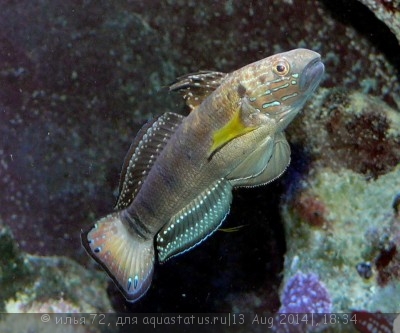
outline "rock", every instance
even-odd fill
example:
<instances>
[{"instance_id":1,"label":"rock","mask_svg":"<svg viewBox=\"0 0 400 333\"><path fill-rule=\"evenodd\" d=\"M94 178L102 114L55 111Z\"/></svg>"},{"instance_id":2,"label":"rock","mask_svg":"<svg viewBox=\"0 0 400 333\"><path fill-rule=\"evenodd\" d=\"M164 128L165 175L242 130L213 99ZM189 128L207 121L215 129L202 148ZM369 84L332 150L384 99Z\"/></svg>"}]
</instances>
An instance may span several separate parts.
<instances>
[{"instance_id":1,"label":"rock","mask_svg":"<svg viewBox=\"0 0 400 333\"><path fill-rule=\"evenodd\" d=\"M333 312L348 312L352 309L359 309L374 312L400 312L400 285L399 226L400 222L392 207L392 203L400 188L400 164L389 172L374 180L348 169L334 170L328 167L312 169L300 182L296 190L291 193L281 208L286 232L287 251L285 258L284 280L286 281L298 271L317 274L331 295ZM371 265L371 271L366 276L360 268L360 264ZM302 198L307 195L307 202Z\"/></svg>"},{"instance_id":2,"label":"rock","mask_svg":"<svg viewBox=\"0 0 400 333\"><path fill-rule=\"evenodd\" d=\"M396 37L400 44L400 0L386 0L382 1L374 0L358 0L370 9L376 16L379 19L390 28L390 29Z\"/></svg>"},{"instance_id":3,"label":"rock","mask_svg":"<svg viewBox=\"0 0 400 333\"><path fill-rule=\"evenodd\" d=\"M281 210L285 228L287 251L285 256L284 287L289 278L299 271L309 274L317 274L331 295L333 312L349 312L352 308L374 312L400 312L400 263L398 251L400 245L399 238L398 194L400 189L400 114L378 99L358 92L348 92L342 89L328 90L321 89L318 95L289 130L290 140L298 150L298 159L289 171L288 188Z\"/></svg>"},{"instance_id":4,"label":"rock","mask_svg":"<svg viewBox=\"0 0 400 333\"><path fill-rule=\"evenodd\" d=\"M21 252L16 244L8 227L0 226L0 250L2 254L0 261L0 302L0 312L13 313L74 313L113 312L106 291L107 280L104 275L92 270L86 269L71 259L59 256L47 257L34 256Z\"/></svg>"},{"instance_id":5,"label":"rock","mask_svg":"<svg viewBox=\"0 0 400 333\"><path fill-rule=\"evenodd\" d=\"M310 163L315 163L322 167L327 166L336 170L343 168L349 169L366 176L375 178L392 170L400 161L400 114L378 98L358 92L350 92L341 88L328 90L322 88L308 106L288 129L288 137L291 143L302 148L303 156L308 156ZM296 163L304 161L305 157L299 157Z\"/></svg>"}]
</instances>

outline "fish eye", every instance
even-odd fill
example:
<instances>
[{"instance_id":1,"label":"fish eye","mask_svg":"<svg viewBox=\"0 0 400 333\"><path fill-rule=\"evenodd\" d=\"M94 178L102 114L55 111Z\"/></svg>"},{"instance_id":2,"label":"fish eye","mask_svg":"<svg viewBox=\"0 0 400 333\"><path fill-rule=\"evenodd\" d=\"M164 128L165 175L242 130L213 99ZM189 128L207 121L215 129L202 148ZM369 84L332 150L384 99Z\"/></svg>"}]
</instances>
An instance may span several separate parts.
<instances>
[{"instance_id":1,"label":"fish eye","mask_svg":"<svg viewBox=\"0 0 400 333\"><path fill-rule=\"evenodd\" d=\"M273 65L273 70L276 74L280 76L284 76L287 75L290 69L290 65L289 64L286 60L281 60L277 62Z\"/></svg>"}]
</instances>

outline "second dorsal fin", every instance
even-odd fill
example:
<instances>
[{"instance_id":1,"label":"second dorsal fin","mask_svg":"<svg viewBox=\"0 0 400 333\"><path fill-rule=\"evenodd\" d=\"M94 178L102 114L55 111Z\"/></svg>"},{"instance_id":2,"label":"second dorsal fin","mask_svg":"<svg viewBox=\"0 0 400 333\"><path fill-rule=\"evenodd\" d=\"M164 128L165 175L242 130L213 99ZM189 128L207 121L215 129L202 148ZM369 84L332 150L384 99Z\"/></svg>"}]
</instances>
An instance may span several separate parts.
<instances>
[{"instance_id":1,"label":"second dorsal fin","mask_svg":"<svg viewBox=\"0 0 400 333\"><path fill-rule=\"evenodd\" d=\"M138 133L131 146L125 158L121 173L119 188L119 196L115 208L117 210L124 209L130 205L140 188L157 158L184 117L175 113L168 112L145 124Z\"/></svg>"},{"instance_id":2,"label":"second dorsal fin","mask_svg":"<svg viewBox=\"0 0 400 333\"><path fill-rule=\"evenodd\" d=\"M179 91L182 95L185 100L187 105L190 107L191 111L199 106L203 102L205 98L213 92L222 82L228 74L220 72L212 71L200 71L200 72L188 74L177 78L177 81L170 86L170 91Z\"/></svg>"}]
</instances>

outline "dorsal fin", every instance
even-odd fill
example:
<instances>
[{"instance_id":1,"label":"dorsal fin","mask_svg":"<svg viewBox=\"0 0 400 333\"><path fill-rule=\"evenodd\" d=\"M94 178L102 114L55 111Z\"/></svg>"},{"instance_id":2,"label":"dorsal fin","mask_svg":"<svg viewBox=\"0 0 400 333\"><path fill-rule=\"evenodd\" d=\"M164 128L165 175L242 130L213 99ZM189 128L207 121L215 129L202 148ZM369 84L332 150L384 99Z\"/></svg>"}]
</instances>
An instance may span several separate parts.
<instances>
[{"instance_id":1,"label":"dorsal fin","mask_svg":"<svg viewBox=\"0 0 400 333\"><path fill-rule=\"evenodd\" d=\"M121 174L119 188L119 196L115 208L117 210L124 209L130 205L140 188L157 158L176 129L181 123L184 117L178 114L168 112L150 121L143 126L135 138L125 158Z\"/></svg>"},{"instance_id":2,"label":"dorsal fin","mask_svg":"<svg viewBox=\"0 0 400 333\"><path fill-rule=\"evenodd\" d=\"M232 187L230 183L223 179L219 179L201 193L184 208L174 216L171 219L158 233L156 239L159 261L163 262L174 256L187 251L199 244L216 231L228 214L232 197Z\"/></svg>"},{"instance_id":3,"label":"dorsal fin","mask_svg":"<svg viewBox=\"0 0 400 333\"><path fill-rule=\"evenodd\" d=\"M191 111L200 105L208 95L210 95L222 82L228 74L220 72L212 71L200 71L200 72L188 74L177 78L177 81L170 86L170 91L179 91L182 95L185 100Z\"/></svg>"}]
</instances>

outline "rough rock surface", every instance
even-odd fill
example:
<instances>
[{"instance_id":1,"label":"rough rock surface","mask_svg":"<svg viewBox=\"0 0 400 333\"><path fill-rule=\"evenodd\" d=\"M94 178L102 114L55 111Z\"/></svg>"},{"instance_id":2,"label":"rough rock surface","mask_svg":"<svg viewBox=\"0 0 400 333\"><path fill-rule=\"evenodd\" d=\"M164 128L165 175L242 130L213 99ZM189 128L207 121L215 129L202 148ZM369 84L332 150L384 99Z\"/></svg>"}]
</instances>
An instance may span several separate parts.
<instances>
[{"instance_id":1,"label":"rough rock surface","mask_svg":"<svg viewBox=\"0 0 400 333\"><path fill-rule=\"evenodd\" d=\"M379 19L388 26L396 37L400 44L400 1L396 0L358 0L362 3L368 7L376 16Z\"/></svg>"},{"instance_id":2,"label":"rough rock surface","mask_svg":"<svg viewBox=\"0 0 400 333\"><path fill-rule=\"evenodd\" d=\"M349 312L352 308L374 312L400 312L400 294L399 217L396 207L400 188L400 154L399 150L400 132L400 114L377 99L357 93L347 93L343 91L321 91L294 126L295 130L291 131L292 142L301 148L302 162L300 155L297 164L290 172L289 184L282 210L282 216L284 221L287 247L284 275L286 281L298 271L317 274L332 296L333 312Z\"/></svg>"},{"instance_id":3,"label":"rough rock surface","mask_svg":"<svg viewBox=\"0 0 400 333\"><path fill-rule=\"evenodd\" d=\"M43 257L26 254L21 251L15 241L9 229L0 223L0 250L1 254L0 265L0 311L8 313L71 313L112 312L112 308L106 293L106 285L107 281L104 275L92 270L88 270L67 257Z\"/></svg>"}]
</instances>

